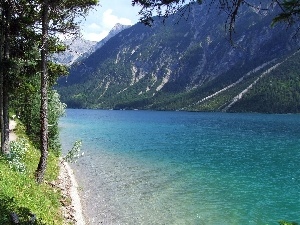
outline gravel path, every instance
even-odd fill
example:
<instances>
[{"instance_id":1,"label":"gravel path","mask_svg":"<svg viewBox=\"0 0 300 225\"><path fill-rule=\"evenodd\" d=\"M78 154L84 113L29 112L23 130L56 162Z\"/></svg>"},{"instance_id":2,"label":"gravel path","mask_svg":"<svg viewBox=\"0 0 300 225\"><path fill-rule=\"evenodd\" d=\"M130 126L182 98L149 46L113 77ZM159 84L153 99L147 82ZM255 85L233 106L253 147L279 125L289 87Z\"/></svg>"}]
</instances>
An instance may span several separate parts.
<instances>
[{"instance_id":1,"label":"gravel path","mask_svg":"<svg viewBox=\"0 0 300 225\"><path fill-rule=\"evenodd\" d=\"M9 123L9 128L10 132L9 135L9 139L10 143L12 141L16 141L17 137L15 133L14 134L14 130L16 126L16 121L12 120L10 120Z\"/></svg>"}]
</instances>

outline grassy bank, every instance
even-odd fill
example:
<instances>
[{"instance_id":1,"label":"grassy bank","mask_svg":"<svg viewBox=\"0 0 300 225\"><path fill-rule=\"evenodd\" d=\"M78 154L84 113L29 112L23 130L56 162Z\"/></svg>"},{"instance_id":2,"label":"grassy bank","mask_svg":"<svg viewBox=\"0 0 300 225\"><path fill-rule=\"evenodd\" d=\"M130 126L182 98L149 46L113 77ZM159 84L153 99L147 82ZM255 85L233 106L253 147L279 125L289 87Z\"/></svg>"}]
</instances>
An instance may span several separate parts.
<instances>
[{"instance_id":1,"label":"grassy bank","mask_svg":"<svg viewBox=\"0 0 300 225\"><path fill-rule=\"evenodd\" d=\"M61 205L60 201L61 199L60 191L52 187L49 182L56 180L59 172L58 157L50 152L46 175L45 178L46 182L40 185L37 184L34 177L34 173L39 161L39 150L34 147L19 126L17 129L18 140L11 143L12 156L8 158L0 155L0 224L10 224L10 215L13 211L19 216L20 224L28 224L30 217L30 213L35 214L36 218L36 224L54 224L56 225L63 224L63 217L60 209Z\"/></svg>"}]
</instances>

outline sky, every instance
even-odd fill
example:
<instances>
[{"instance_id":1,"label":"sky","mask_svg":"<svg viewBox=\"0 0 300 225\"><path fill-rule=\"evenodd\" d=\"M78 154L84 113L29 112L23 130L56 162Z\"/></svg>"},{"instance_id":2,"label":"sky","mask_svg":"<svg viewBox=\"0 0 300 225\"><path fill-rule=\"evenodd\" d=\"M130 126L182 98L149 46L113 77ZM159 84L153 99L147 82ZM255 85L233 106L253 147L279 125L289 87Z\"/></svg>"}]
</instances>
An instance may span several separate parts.
<instances>
[{"instance_id":1,"label":"sky","mask_svg":"<svg viewBox=\"0 0 300 225\"><path fill-rule=\"evenodd\" d=\"M131 4L131 0L100 0L100 4L89 12L88 16L81 23L81 32L84 39L94 41L99 41L106 37L109 32L114 26L116 23L120 23L124 25L132 25L138 22L139 18L138 12L141 8L137 6L133 7Z\"/></svg>"}]
</instances>

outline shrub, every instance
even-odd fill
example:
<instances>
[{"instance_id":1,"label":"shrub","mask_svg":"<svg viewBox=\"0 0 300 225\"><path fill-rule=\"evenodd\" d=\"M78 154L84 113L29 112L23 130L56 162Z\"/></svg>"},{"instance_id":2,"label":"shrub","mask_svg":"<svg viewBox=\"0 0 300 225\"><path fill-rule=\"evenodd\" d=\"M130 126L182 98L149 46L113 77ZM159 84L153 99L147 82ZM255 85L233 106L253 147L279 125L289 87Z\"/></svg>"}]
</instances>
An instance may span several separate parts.
<instances>
[{"instance_id":1,"label":"shrub","mask_svg":"<svg viewBox=\"0 0 300 225\"><path fill-rule=\"evenodd\" d=\"M72 148L66 155L63 159L67 162L76 162L78 158L79 159L82 155L83 156L84 152L80 153L82 144L83 143L79 140L77 140L74 144Z\"/></svg>"},{"instance_id":2,"label":"shrub","mask_svg":"<svg viewBox=\"0 0 300 225\"><path fill-rule=\"evenodd\" d=\"M25 172L26 168L24 161L24 158L29 146L28 145L27 141L24 139L17 139L19 140L10 142L10 147L9 145L10 151L10 152L6 157L9 163L10 168L16 171L23 173Z\"/></svg>"}]
</instances>

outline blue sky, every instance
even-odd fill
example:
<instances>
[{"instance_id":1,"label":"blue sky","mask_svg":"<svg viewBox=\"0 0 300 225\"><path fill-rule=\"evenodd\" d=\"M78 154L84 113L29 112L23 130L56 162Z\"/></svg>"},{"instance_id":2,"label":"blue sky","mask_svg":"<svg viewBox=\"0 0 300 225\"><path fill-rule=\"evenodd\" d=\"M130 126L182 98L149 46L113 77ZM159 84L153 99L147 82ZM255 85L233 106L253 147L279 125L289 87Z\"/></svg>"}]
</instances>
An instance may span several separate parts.
<instances>
[{"instance_id":1,"label":"blue sky","mask_svg":"<svg viewBox=\"0 0 300 225\"><path fill-rule=\"evenodd\" d=\"M95 41L99 41L103 39L113 27L116 23L120 23L126 25L132 25L138 22L139 18L138 11L139 13L140 7L135 6L134 8L131 4L131 0L100 0L100 4L95 9L91 10L85 20L81 24L81 31L84 39Z\"/></svg>"}]
</instances>

